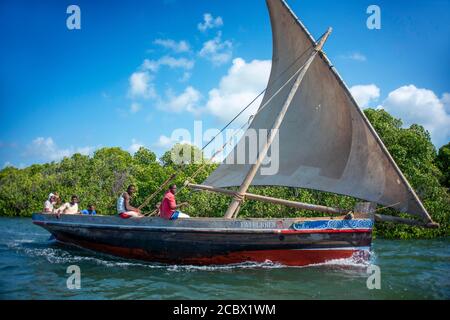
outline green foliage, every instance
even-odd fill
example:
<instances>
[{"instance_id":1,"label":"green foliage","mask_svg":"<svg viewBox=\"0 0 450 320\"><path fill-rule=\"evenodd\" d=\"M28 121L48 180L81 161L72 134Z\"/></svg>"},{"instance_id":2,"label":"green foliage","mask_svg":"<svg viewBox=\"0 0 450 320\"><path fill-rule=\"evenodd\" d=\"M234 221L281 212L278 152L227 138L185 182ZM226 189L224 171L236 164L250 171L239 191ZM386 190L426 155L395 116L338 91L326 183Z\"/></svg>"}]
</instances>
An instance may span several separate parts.
<instances>
[{"instance_id":1,"label":"green foliage","mask_svg":"<svg viewBox=\"0 0 450 320\"><path fill-rule=\"evenodd\" d=\"M0 171L0 215L11 216L29 216L34 212L41 211L45 200L50 192L59 192L64 202L68 201L73 193L80 197L80 206L85 209L89 203L95 204L100 214L115 214L115 204L117 196L130 184L136 184L138 192L133 201L135 205L139 205L176 171L178 175L174 182L181 190L177 197L179 202L188 201L191 205L184 210L192 216L213 217L222 217L230 202L230 198L223 195L194 191L182 187L188 178L191 183L201 183L218 165L202 160L201 151L195 147L179 144L163 155L159 160L152 151L142 148L133 155L118 148L104 148L99 150L91 157L76 154L59 162L32 166L22 169L7 167ZM441 224L441 228L432 230L393 224L377 224L375 232L377 236L391 238L427 238L450 235L449 228L450 215L449 174L450 143L440 149L438 156L427 132L420 126L414 125L409 128L402 128L402 121L394 118L385 111L368 109L365 113L399 166L414 188L435 221ZM249 192L278 198L343 208L353 208L357 200L350 197L316 191L283 187L252 187ZM255 201L246 201L240 210L240 217L273 218L308 216L320 216L317 212L304 211ZM151 213L163 196L163 190L142 211ZM381 213L404 216L389 209L383 209ZM199 164L188 159L201 160ZM179 161L174 161L174 155L178 156ZM194 174L196 179L190 179Z\"/></svg>"},{"instance_id":2,"label":"green foliage","mask_svg":"<svg viewBox=\"0 0 450 320\"><path fill-rule=\"evenodd\" d=\"M405 239L410 238L428 238L450 235L450 196L445 185L441 184L442 178L448 171L441 171L445 162L445 156L440 160L432 143L428 132L421 126L415 124L408 128L402 128L402 121L394 118L384 110L366 109L365 113L396 162L420 198L434 220L440 224L440 229L427 229L387 223L377 224L377 234L384 237ZM389 209L385 209L379 213L401 216L405 216Z\"/></svg>"},{"instance_id":3,"label":"green foliage","mask_svg":"<svg viewBox=\"0 0 450 320\"><path fill-rule=\"evenodd\" d=\"M437 159L437 165L443 174L442 179L441 178L442 183L446 188L450 188L450 141L449 143L441 147L438 154Z\"/></svg>"}]
</instances>

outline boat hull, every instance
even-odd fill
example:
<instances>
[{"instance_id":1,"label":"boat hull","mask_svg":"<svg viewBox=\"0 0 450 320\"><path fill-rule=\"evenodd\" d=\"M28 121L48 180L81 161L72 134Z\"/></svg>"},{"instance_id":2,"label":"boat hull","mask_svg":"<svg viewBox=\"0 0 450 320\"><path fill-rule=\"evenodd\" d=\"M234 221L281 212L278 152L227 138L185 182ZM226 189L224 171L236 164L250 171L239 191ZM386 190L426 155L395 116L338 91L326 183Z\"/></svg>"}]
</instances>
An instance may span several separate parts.
<instances>
[{"instance_id":1,"label":"boat hull","mask_svg":"<svg viewBox=\"0 0 450 320\"><path fill-rule=\"evenodd\" d=\"M151 218L123 220L117 217L63 216L59 218L54 215L33 214L33 222L49 231L60 242L72 244L92 250L126 258L166 263L205 265L216 265L240 263L249 261L256 262L264 262L269 261L290 266L302 266L323 263L327 261L355 256L366 258L371 245L373 220L364 217L352 220L334 219L281 219L261 220L257 219L241 220L232 220L203 218L169 221L158 218Z\"/></svg>"}]
</instances>

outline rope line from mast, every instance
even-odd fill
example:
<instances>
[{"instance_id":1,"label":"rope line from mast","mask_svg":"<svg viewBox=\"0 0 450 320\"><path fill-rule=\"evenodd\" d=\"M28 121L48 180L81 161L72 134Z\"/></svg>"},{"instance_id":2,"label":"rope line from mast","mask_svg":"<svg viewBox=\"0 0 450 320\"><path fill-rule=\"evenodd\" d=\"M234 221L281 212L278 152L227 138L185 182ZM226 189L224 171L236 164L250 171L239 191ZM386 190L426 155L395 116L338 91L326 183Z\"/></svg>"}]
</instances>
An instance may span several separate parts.
<instances>
[{"instance_id":1,"label":"rope line from mast","mask_svg":"<svg viewBox=\"0 0 450 320\"><path fill-rule=\"evenodd\" d=\"M230 121L206 144L202 148L202 165L189 177L181 188L176 192L178 193L184 189L188 184L190 180L195 179L202 170L220 153L225 149L228 144L232 142L237 134L244 130L245 127L249 128L254 118L267 107L272 100L302 71L306 63L305 62L273 95L260 107L254 115L250 116L248 121L232 134L231 138L220 148L212 155L208 162L203 162L203 151L212 143L234 122L269 89L269 85L263 90L245 107ZM159 187L157 191L145 199L144 204L139 207L141 209L157 196L163 187L176 179L181 170L178 170L167 180ZM310 46L300 55L281 73L277 77L272 84L272 86L287 72L308 52L312 50L314 55L314 50L315 46ZM156 209L150 213L144 214L145 215L153 215L160 209ZM317 45L326 33L324 33L316 42Z\"/></svg>"}]
</instances>

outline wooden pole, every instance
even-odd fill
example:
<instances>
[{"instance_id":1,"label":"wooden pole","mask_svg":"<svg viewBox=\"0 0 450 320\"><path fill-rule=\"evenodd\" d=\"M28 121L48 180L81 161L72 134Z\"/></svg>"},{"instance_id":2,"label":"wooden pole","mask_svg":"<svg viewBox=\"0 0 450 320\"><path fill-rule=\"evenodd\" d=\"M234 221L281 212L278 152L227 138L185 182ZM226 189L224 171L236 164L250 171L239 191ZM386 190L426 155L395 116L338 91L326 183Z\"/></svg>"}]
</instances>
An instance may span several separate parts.
<instances>
[{"instance_id":1,"label":"wooden pole","mask_svg":"<svg viewBox=\"0 0 450 320\"><path fill-rule=\"evenodd\" d=\"M246 193L258 171L267 153L275 138L294 97L305 75L317 54L322 50L324 44L331 33L333 29L329 28L327 32L317 45L315 46L314 51L303 67L294 84L276 120L275 121L267 142L259 154L256 162L252 166L240 187L237 193L225 214L225 218L229 219L236 217L235 213L240 206Z\"/></svg>"},{"instance_id":2,"label":"wooden pole","mask_svg":"<svg viewBox=\"0 0 450 320\"><path fill-rule=\"evenodd\" d=\"M310 204L299 202L292 201L276 198L253 194L251 193L245 193L244 195L247 199L270 203L299 209L306 210L318 211L331 214L340 215L346 214L351 211L342 209ZM192 189L218 193L233 197L236 195L236 192L234 191L221 188L217 188L210 186L191 184L186 185Z\"/></svg>"},{"instance_id":3,"label":"wooden pole","mask_svg":"<svg viewBox=\"0 0 450 320\"><path fill-rule=\"evenodd\" d=\"M425 223L420 221L403 218L399 217L384 215L379 214L375 214L374 217L375 217L375 221L382 222L388 222L404 224L412 226L419 226L427 228L439 228L439 224L434 222L429 223Z\"/></svg>"},{"instance_id":4,"label":"wooden pole","mask_svg":"<svg viewBox=\"0 0 450 320\"><path fill-rule=\"evenodd\" d=\"M372 202L364 202L360 203L357 203L354 209L354 213L365 213L373 215L375 221L380 222L387 222L403 224L413 226L418 226L428 228L438 228L439 224L433 222L431 223L425 223L420 221L404 218L386 215L378 214L376 213L377 209L377 204Z\"/></svg>"}]
</instances>

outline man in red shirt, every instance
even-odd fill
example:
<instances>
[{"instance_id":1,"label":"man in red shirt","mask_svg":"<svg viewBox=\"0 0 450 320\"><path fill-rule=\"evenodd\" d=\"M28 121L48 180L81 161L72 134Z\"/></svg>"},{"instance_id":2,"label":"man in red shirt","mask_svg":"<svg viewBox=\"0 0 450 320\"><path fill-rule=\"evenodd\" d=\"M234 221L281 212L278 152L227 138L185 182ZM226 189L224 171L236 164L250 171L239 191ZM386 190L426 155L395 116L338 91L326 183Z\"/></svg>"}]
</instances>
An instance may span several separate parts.
<instances>
[{"instance_id":1,"label":"man in red shirt","mask_svg":"<svg viewBox=\"0 0 450 320\"><path fill-rule=\"evenodd\" d=\"M168 190L165 194L160 207L160 217L169 220L175 220L179 218L189 218L191 217L177 210L177 209L188 204L186 203L182 203L179 205L176 204L175 193L176 195L177 185L171 185Z\"/></svg>"}]
</instances>

